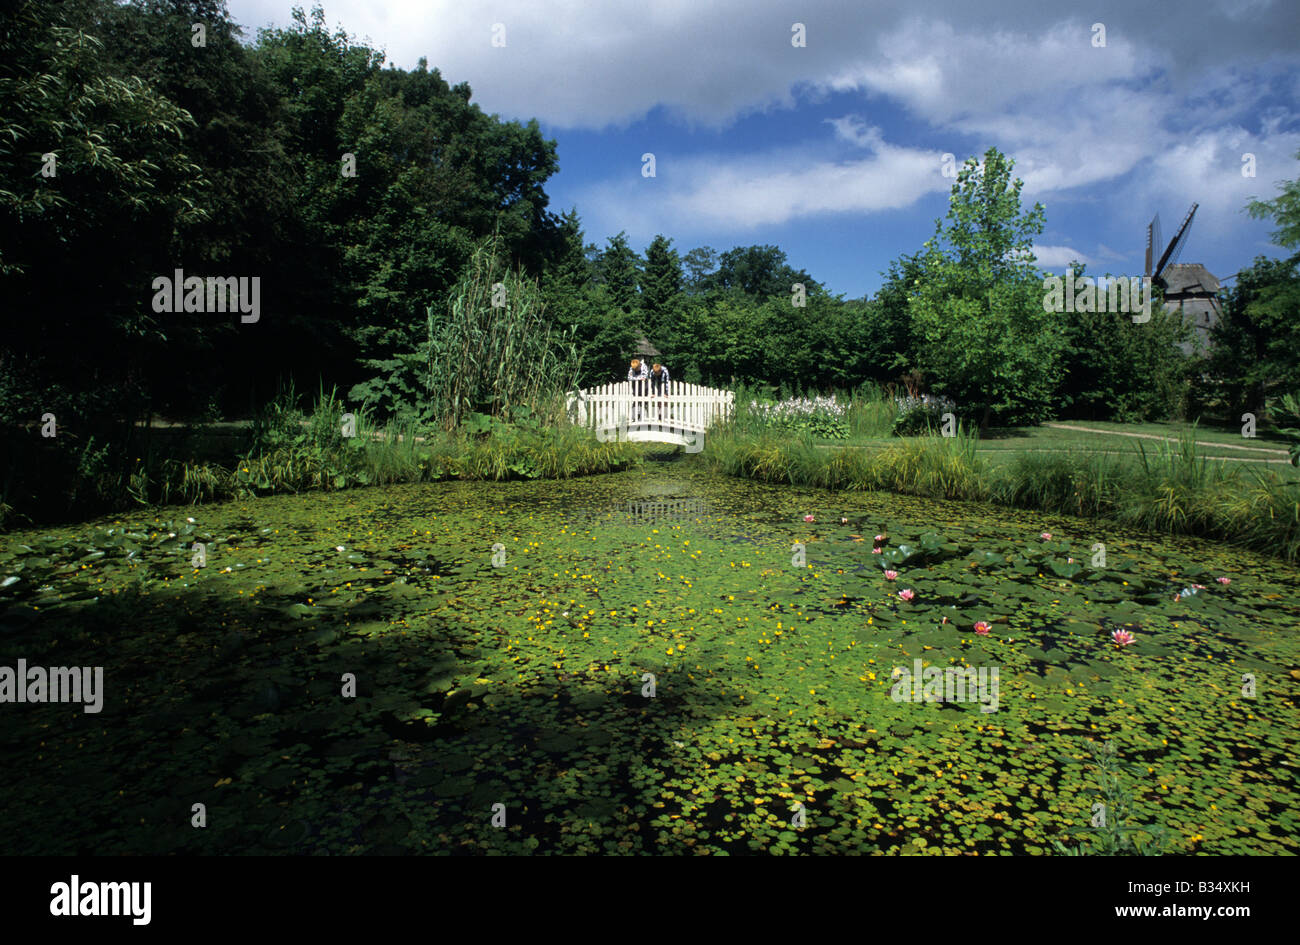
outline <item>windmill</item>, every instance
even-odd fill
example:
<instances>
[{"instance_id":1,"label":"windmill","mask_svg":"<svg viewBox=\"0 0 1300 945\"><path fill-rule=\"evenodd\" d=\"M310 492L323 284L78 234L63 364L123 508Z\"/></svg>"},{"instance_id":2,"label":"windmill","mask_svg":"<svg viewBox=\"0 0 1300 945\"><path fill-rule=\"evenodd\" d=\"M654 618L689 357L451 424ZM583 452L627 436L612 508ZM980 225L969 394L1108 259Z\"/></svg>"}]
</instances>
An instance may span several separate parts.
<instances>
[{"instance_id":1,"label":"windmill","mask_svg":"<svg viewBox=\"0 0 1300 945\"><path fill-rule=\"evenodd\" d=\"M1162 248L1162 237L1158 213L1148 225L1144 274L1163 290L1166 311L1179 310L1186 321L1192 324L1199 339L1202 352L1208 350L1211 330L1219 320L1221 312L1218 296L1221 287L1219 281L1200 263L1183 264L1177 261L1185 246L1190 226L1199 204L1193 202L1171 242ZM1189 341L1181 346L1185 354L1190 354L1194 346Z\"/></svg>"}]
</instances>

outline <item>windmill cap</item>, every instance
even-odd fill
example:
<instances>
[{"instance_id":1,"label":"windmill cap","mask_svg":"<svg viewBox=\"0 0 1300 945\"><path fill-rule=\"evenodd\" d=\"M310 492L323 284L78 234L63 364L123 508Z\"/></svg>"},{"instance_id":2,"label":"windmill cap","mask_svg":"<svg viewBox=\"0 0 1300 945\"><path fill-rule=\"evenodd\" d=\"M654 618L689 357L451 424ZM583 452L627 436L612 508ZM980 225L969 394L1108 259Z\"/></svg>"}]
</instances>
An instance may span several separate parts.
<instances>
[{"instance_id":1,"label":"windmill cap","mask_svg":"<svg viewBox=\"0 0 1300 945\"><path fill-rule=\"evenodd\" d=\"M1206 292L1218 292L1221 287L1219 282L1201 263L1177 263L1166 267L1163 276L1166 294L1198 290Z\"/></svg>"}]
</instances>

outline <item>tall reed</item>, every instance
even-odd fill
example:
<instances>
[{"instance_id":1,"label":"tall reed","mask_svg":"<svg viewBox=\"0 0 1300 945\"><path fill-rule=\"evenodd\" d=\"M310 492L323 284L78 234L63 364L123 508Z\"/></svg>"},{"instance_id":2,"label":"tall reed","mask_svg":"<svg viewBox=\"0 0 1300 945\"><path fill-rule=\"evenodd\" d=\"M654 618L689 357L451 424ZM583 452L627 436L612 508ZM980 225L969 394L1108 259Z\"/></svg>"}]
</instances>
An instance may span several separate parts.
<instances>
[{"instance_id":1,"label":"tall reed","mask_svg":"<svg viewBox=\"0 0 1300 945\"><path fill-rule=\"evenodd\" d=\"M477 412L506 417L511 409L522 405L538 411L559 392L574 389L582 364L571 329L567 332L555 329L544 315L544 305L537 281L526 279L521 271L509 269L502 257L500 241L494 237L477 246L461 278L451 292L445 311L440 313L431 305L426 312L426 362L423 396L427 399L433 419L446 430L455 429L470 413Z\"/></svg>"},{"instance_id":2,"label":"tall reed","mask_svg":"<svg viewBox=\"0 0 1300 945\"><path fill-rule=\"evenodd\" d=\"M855 391L850 398L846 419L850 434L853 438L885 438L892 435L894 424L899 412L897 403L883 390L875 384L867 384Z\"/></svg>"}]
</instances>

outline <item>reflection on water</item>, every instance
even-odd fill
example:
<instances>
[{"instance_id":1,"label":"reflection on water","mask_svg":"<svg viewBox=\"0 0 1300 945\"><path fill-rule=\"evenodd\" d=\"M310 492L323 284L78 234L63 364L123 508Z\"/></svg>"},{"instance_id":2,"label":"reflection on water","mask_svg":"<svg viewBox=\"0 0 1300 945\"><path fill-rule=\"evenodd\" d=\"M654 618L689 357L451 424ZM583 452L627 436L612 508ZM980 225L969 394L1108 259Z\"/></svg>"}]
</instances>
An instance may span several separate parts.
<instances>
[{"instance_id":1,"label":"reflection on water","mask_svg":"<svg viewBox=\"0 0 1300 945\"><path fill-rule=\"evenodd\" d=\"M655 524L664 522L689 521L705 516L709 511L709 504L701 497L657 497L628 501L617 512L626 522L637 524Z\"/></svg>"}]
</instances>

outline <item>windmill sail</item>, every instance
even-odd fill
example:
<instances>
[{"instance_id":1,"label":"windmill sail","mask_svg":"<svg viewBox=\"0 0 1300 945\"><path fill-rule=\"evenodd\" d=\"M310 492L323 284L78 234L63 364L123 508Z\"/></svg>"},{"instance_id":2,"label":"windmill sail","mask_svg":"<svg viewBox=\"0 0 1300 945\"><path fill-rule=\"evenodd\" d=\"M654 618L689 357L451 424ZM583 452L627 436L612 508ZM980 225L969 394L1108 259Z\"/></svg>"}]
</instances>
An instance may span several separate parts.
<instances>
[{"instance_id":1,"label":"windmill sail","mask_svg":"<svg viewBox=\"0 0 1300 945\"><path fill-rule=\"evenodd\" d=\"M1198 207L1198 203L1193 203L1174 238L1162 254L1156 266L1153 278L1157 281L1161 281L1166 270L1178 258L1185 244L1191 222Z\"/></svg>"},{"instance_id":2,"label":"windmill sail","mask_svg":"<svg viewBox=\"0 0 1300 945\"><path fill-rule=\"evenodd\" d=\"M1159 217L1157 213L1148 225L1144 269L1144 275L1150 277L1153 272L1153 264L1163 248Z\"/></svg>"}]
</instances>

